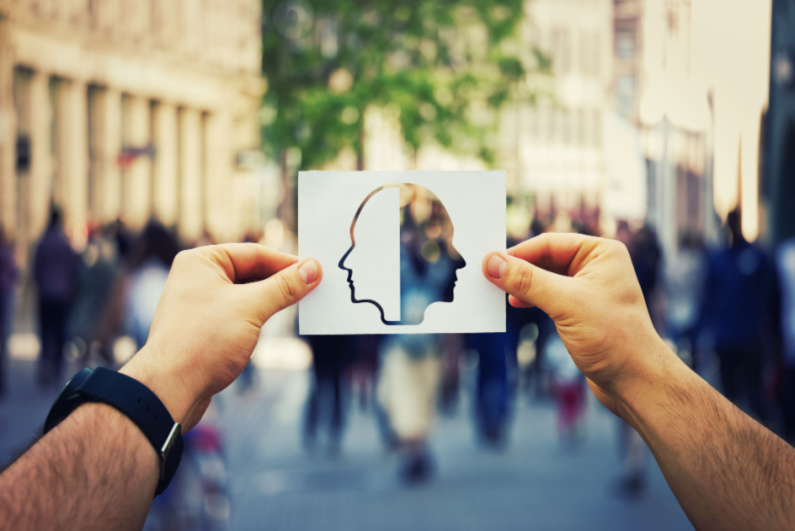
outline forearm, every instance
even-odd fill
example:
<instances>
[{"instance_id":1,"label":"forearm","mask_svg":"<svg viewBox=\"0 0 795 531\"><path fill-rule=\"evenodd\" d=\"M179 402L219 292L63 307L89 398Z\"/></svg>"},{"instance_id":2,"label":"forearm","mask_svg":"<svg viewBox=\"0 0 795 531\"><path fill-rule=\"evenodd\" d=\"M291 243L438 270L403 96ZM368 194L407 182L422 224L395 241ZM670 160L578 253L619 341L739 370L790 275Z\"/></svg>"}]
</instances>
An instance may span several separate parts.
<instances>
[{"instance_id":1,"label":"forearm","mask_svg":"<svg viewBox=\"0 0 795 531\"><path fill-rule=\"evenodd\" d=\"M700 529L790 529L795 517L795 450L771 432L743 413L669 352L660 352L658 367L648 375L651 381L641 382L624 395L624 416L642 436L649 446L674 493L693 524ZM660 342L657 348L668 349Z\"/></svg>"},{"instance_id":2,"label":"forearm","mask_svg":"<svg viewBox=\"0 0 795 531\"><path fill-rule=\"evenodd\" d=\"M64 420L7 469L0 477L0 522L9 529L141 529L154 496L159 472L158 456L142 432L126 417L111 407L103 404L85 404Z\"/></svg>"}]
</instances>

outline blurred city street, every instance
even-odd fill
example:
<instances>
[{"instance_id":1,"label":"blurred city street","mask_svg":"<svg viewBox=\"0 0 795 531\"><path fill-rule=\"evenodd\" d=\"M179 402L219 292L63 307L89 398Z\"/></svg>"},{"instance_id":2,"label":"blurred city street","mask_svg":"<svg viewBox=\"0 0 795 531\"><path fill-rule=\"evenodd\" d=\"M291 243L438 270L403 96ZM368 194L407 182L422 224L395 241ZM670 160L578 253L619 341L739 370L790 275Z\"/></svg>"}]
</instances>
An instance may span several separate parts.
<instances>
[{"instance_id":1,"label":"blurred city street","mask_svg":"<svg viewBox=\"0 0 795 531\"><path fill-rule=\"evenodd\" d=\"M466 393L453 417L440 416L430 445L436 462L436 477L427 484L412 488L401 485L396 476L397 458L382 449L371 414L352 406L342 452L333 457L320 447L308 455L302 446L299 427L310 378L308 371L259 371L256 385L243 393L236 384L216 398L226 445L231 495L231 529L239 530L406 529L430 530L535 529L675 530L692 529L652 458L649 462L648 488L640 498L629 500L612 495L611 484L621 469L617 449L617 420L593 400L589 402L584 438L577 447L562 446L556 434L553 402L517 400L510 442L502 452L478 446L473 435L470 405ZM9 399L0 403L0 464L4 465L20 450L24 449L42 423L56 392L42 393L30 384L34 375L32 361L12 360Z\"/></svg>"},{"instance_id":2,"label":"blurred city street","mask_svg":"<svg viewBox=\"0 0 795 531\"><path fill-rule=\"evenodd\" d=\"M121 477L111 466L93 478L87 467L141 448L111 419L64 451L67 473L33 451L0 478L18 487L0 496L0 528L82 528L69 508L52 504L56 485L86 513L143 524L143 531L477 529L693 529L636 427L654 449L689 515L698 527L771 529L779 505L789 511L788 470L754 455L783 456L795 442L795 115L795 0L480 0L373 2L313 0L0 0L0 470L34 443L62 386L81 371L73 400L55 402L62 421L82 399L113 404L137 423L162 459L154 501L140 460ZM606 405L620 399L634 414L627 425L596 400L588 384ZM93 499L86 502L81 482L95 479ZM765 453L750 433L779 449ZM217 392L203 418L195 413ZM55 431L36 447L58 443ZM27 466L60 477L30 475Z\"/></svg>"}]
</instances>

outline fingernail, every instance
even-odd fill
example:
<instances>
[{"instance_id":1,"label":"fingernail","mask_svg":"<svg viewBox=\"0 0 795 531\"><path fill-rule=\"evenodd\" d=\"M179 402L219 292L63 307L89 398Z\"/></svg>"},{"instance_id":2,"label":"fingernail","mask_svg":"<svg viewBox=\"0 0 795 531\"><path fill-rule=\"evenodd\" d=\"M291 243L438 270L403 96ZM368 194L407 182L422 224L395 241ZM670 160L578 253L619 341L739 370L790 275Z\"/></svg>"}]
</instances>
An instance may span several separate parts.
<instances>
[{"instance_id":1,"label":"fingernail","mask_svg":"<svg viewBox=\"0 0 795 531\"><path fill-rule=\"evenodd\" d=\"M306 284L310 284L314 282L318 277L318 268L316 262L313 260L306 260L298 269L298 271L303 280Z\"/></svg>"},{"instance_id":2,"label":"fingernail","mask_svg":"<svg viewBox=\"0 0 795 531\"><path fill-rule=\"evenodd\" d=\"M494 253L489 259L487 263L487 272L492 278L499 279L504 275L507 266L507 262L500 256Z\"/></svg>"}]
</instances>

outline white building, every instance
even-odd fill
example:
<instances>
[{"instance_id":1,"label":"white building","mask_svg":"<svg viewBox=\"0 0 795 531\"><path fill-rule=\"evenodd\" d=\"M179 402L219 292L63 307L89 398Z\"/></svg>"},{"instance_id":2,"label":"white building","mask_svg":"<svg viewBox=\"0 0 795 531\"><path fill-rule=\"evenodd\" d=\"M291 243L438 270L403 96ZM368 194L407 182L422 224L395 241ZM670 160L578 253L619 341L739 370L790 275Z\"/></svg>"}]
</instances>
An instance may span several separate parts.
<instances>
[{"instance_id":1,"label":"white building","mask_svg":"<svg viewBox=\"0 0 795 531\"><path fill-rule=\"evenodd\" d=\"M520 103L506 109L503 115L501 137L501 158L509 176L509 194L536 206L536 210L543 213L553 208L559 213L585 206L592 208L600 207L608 180L604 155L604 121L612 76L612 0L528 0L525 5L526 16L520 29L524 46L529 55L534 45L551 58L553 74L549 84L529 88L540 95L537 102Z\"/></svg>"}]
</instances>

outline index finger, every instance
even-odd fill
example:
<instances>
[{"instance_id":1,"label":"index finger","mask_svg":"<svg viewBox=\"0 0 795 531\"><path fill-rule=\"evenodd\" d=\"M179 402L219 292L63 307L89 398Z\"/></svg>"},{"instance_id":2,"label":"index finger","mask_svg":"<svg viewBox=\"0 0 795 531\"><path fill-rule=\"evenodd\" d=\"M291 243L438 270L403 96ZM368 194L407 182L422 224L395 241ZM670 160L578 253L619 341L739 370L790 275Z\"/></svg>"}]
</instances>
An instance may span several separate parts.
<instances>
[{"instance_id":1,"label":"index finger","mask_svg":"<svg viewBox=\"0 0 795 531\"><path fill-rule=\"evenodd\" d=\"M266 279L275 273L297 262L298 258L293 255L279 251L257 243L233 243L201 247L196 250L205 256L222 269L228 279L235 283L242 283Z\"/></svg>"},{"instance_id":2,"label":"index finger","mask_svg":"<svg viewBox=\"0 0 795 531\"><path fill-rule=\"evenodd\" d=\"M549 271L569 276L573 276L581 269L585 262L585 258L597 247L600 239L595 237L572 233L544 233L519 244L507 250L507 254L524 260Z\"/></svg>"}]
</instances>

